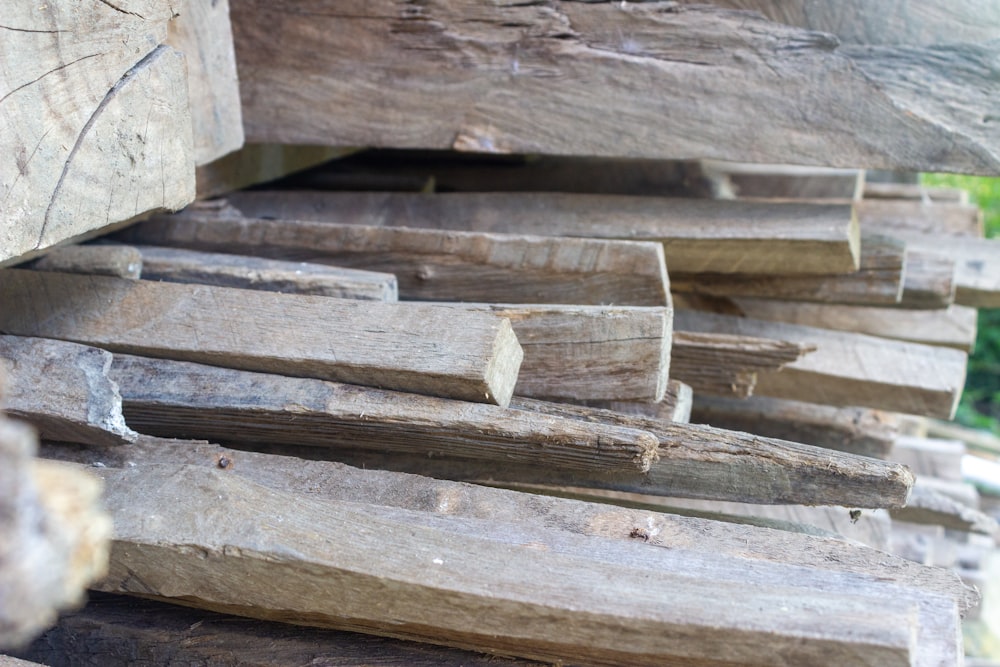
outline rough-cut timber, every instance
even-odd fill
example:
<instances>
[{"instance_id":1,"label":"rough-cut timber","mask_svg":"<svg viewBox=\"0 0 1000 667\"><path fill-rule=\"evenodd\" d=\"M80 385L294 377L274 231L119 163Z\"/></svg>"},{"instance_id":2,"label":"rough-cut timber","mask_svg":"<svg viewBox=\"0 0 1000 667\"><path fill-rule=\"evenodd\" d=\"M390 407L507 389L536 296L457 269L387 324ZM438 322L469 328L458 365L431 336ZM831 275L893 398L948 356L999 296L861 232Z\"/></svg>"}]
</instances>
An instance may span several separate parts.
<instances>
[{"instance_id":1,"label":"rough-cut timber","mask_svg":"<svg viewBox=\"0 0 1000 667\"><path fill-rule=\"evenodd\" d=\"M865 199L855 203L858 220L866 231L891 235L896 231L952 235L981 238L984 232L982 211L978 206L954 202L933 202L928 195L928 200Z\"/></svg>"},{"instance_id":2,"label":"rough-cut timber","mask_svg":"<svg viewBox=\"0 0 1000 667\"><path fill-rule=\"evenodd\" d=\"M608 473L636 474L647 471L657 456L658 438L629 424L584 424L576 420L508 410L499 407L309 379L242 371L168 360L116 355L111 375L121 386L127 420L143 433L173 437L201 438L228 443L281 443L325 447L347 447L415 453L430 457L456 457L491 461L494 466L529 463L542 468L569 468L597 474Z\"/></svg>"},{"instance_id":3,"label":"rough-cut timber","mask_svg":"<svg viewBox=\"0 0 1000 667\"><path fill-rule=\"evenodd\" d=\"M523 353L507 319L480 313L461 313L422 304L397 304L169 283L11 269L0 272L0 333L49 337L100 346L113 351L204 362L224 366L334 380L505 405L511 397Z\"/></svg>"},{"instance_id":4,"label":"rough-cut timber","mask_svg":"<svg viewBox=\"0 0 1000 667\"><path fill-rule=\"evenodd\" d=\"M889 305L899 302L904 290L908 254L905 242L889 237L863 234L859 270L855 273L820 276L749 275L737 274L670 274L671 286L675 291L709 296L730 297L757 297L790 300L863 305Z\"/></svg>"},{"instance_id":5,"label":"rough-cut timber","mask_svg":"<svg viewBox=\"0 0 1000 667\"><path fill-rule=\"evenodd\" d=\"M0 91L0 173L0 265L35 254L65 240L95 235L101 230L152 211L179 209L194 198L194 165L191 124L183 55L163 45L170 19L184 7L180 2L153 0L90 3L85 10L70 2L9 4L2 20Z\"/></svg>"},{"instance_id":6,"label":"rough-cut timber","mask_svg":"<svg viewBox=\"0 0 1000 667\"><path fill-rule=\"evenodd\" d=\"M486 312L509 319L524 353L514 393L518 396L573 401L663 401L666 392L671 364L672 308L602 306L471 304L439 304L443 307L464 311Z\"/></svg>"},{"instance_id":7,"label":"rough-cut timber","mask_svg":"<svg viewBox=\"0 0 1000 667\"><path fill-rule=\"evenodd\" d=\"M967 355L959 350L897 341L860 334L685 310L675 312L675 330L755 336L815 345L816 350L785 366L779 373L759 373L755 391L760 395L839 406L860 406L950 419L953 415L964 384Z\"/></svg>"},{"instance_id":8,"label":"rough-cut timber","mask_svg":"<svg viewBox=\"0 0 1000 667\"><path fill-rule=\"evenodd\" d=\"M323 263L396 274L401 298L420 300L446 300L497 303L540 303L592 305L666 306L669 302L669 286L661 243L520 236L471 232L399 229L310 222L255 220L193 213L161 218L140 224L124 232L121 238L134 242Z\"/></svg>"},{"instance_id":9,"label":"rough-cut timber","mask_svg":"<svg viewBox=\"0 0 1000 667\"><path fill-rule=\"evenodd\" d=\"M398 301L398 289L395 276L391 274L338 267L306 262L293 262L246 256L217 253L206 253L182 249L152 246L135 246L141 257L143 279L211 285L280 292L390 302Z\"/></svg>"},{"instance_id":10,"label":"rough-cut timber","mask_svg":"<svg viewBox=\"0 0 1000 667\"><path fill-rule=\"evenodd\" d=\"M30 268L37 270L114 276L120 278L139 279L143 268L142 255L135 247L121 245L76 245L52 249L44 256L30 264Z\"/></svg>"},{"instance_id":11,"label":"rough-cut timber","mask_svg":"<svg viewBox=\"0 0 1000 667\"><path fill-rule=\"evenodd\" d=\"M898 431L894 421L888 414L864 408L848 407L837 407L762 397L741 400L699 395L694 402L691 417L692 423L707 424L716 427L798 442L876 458L886 458L894 444Z\"/></svg>"},{"instance_id":12,"label":"rough-cut timber","mask_svg":"<svg viewBox=\"0 0 1000 667\"><path fill-rule=\"evenodd\" d=\"M779 269L784 274L831 274L852 272L858 268L859 230L851 205L750 202L697 199L554 193L456 193L434 194L384 192L258 191L232 194L228 200L247 217L313 221L412 228L653 241L662 243L669 271L757 274L770 274Z\"/></svg>"},{"instance_id":13,"label":"rough-cut timber","mask_svg":"<svg viewBox=\"0 0 1000 667\"><path fill-rule=\"evenodd\" d=\"M947 308L956 302L958 286L958 264L954 258L909 248L906 253L906 268L902 291L897 308L929 310Z\"/></svg>"},{"instance_id":14,"label":"rough-cut timber","mask_svg":"<svg viewBox=\"0 0 1000 667\"><path fill-rule=\"evenodd\" d=\"M832 35L775 24L758 15L703 6L685 7L657 3L569 2L484 5L471 0L413 5L394 1L337 3L335 12L325 0L291 3L237 0L232 11L246 126L250 140L348 145L668 158L710 158L746 162L994 173L1000 171L999 140L982 116L990 114L997 90L993 51L984 46L918 49L845 50Z\"/></svg>"},{"instance_id":15,"label":"rough-cut timber","mask_svg":"<svg viewBox=\"0 0 1000 667\"><path fill-rule=\"evenodd\" d=\"M947 237L941 235L905 234L908 247L955 262L956 303L977 308L1000 308L1000 241L983 239Z\"/></svg>"},{"instance_id":16,"label":"rough-cut timber","mask_svg":"<svg viewBox=\"0 0 1000 667\"><path fill-rule=\"evenodd\" d=\"M739 310L748 317L828 329L857 332L881 337L932 345L940 345L971 352L975 342L977 330L977 309L954 305L944 309L924 311L895 308L863 307L748 298L734 299Z\"/></svg>"},{"instance_id":17,"label":"rough-cut timber","mask_svg":"<svg viewBox=\"0 0 1000 667\"><path fill-rule=\"evenodd\" d=\"M43 439L90 444L124 444L135 441L137 434L127 426L122 413L122 400L117 385L107 376L112 362L112 354L100 349L61 341L0 335L0 366L6 373L6 389L3 404L9 414L33 424Z\"/></svg>"}]
</instances>

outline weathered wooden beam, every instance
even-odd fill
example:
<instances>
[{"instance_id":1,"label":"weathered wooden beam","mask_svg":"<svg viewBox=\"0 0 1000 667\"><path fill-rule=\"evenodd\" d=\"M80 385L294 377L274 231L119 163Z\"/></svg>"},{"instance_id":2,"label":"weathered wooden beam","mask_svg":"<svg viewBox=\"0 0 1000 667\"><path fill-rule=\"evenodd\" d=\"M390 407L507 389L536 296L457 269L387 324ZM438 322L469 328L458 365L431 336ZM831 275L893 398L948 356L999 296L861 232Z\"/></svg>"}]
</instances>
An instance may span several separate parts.
<instances>
[{"instance_id":1,"label":"weathered wooden beam","mask_svg":"<svg viewBox=\"0 0 1000 667\"><path fill-rule=\"evenodd\" d=\"M420 304L393 304L301 295L289 295L238 289L9 269L0 274L0 299L9 306L0 311L0 332L56 338L100 346L112 351L170 357L247 369L335 380L506 405L512 393L523 353L506 319L479 313L462 313Z\"/></svg>"},{"instance_id":2,"label":"weathered wooden beam","mask_svg":"<svg viewBox=\"0 0 1000 667\"><path fill-rule=\"evenodd\" d=\"M977 330L977 309L953 305L947 308L927 311L890 308L851 306L749 298L739 298L734 301L742 313L752 318L844 331L851 331L882 337L930 345L939 345L971 352L975 342Z\"/></svg>"},{"instance_id":3,"label":"weathered wooden beam","mask_svg":"<svg viewBox=\"0 0 1000 667\"><path fill-rule=\"evenodd\" d=\"M220 253L208 253L175 248L151 246L135 246L141 257L144 279L210 285L323 296L391 302L398 301L398 288L395 276L391 274L338 267L306 262L294 262Z\"/></svg>"},{"instance_id":4,"label":"weathered wooden beam","mask_svg":"<svg viewBox=\"0 0 1000 667\"><path fill-rule=\"evenodd\" d=\"M486 7L470 0L422 6L419 12L402 11L393 1L357 2L328 14L319 0L290 9L258 0L233 2L233 22L247 132L251 140L349 145L668 158L710 158L744 162L810 164L992 173L1000 171L996 137L980 122L997 91L991 49L974 46L936 50L884 49L876 53L842 48L833 36L772 23L759 15L704 6L664 8L646 3L561 3ZM909 81L940 81L942 85L914 90ZM891 70L904 66L912 72L905 77ZM623 124L644 130L622 133ZM748 117L756 120L752 132L746 131Z\"/></svg>"},{"instance_id":5,"label":"weathered wooden beam","mask_svg":"<svg viewBox=\"0 0 1000 667\"><path fill-rule=\"evenodd\" d=\"M431 194L384 192L258 191L232 194L228 201L247 217L446 230L652 241L662 243L670 271L757 274L772 274L778 266L784 274L826 274L847 273L857 270L860 240L857 223L850 204L779 203L561 193L457 193Z\"/></svg>"},{"instance_id":6,"label":"weathered wooden beam","mask_svg":"<svg viewBox=\"0 0 1000 667\"><path fill-rule=\"evenodd\" d=\"M981 238L984 232L982 211L978 206L960 203L924 201L919 199L903 200L877 199L864 199L855 203L858 220L866 231L891 235L897 231L951 235Z\"/></svg>"},{"instance_id":7,"label":"weathered wooden beam","mask_svg":"<svg viewBox=\"0 0 1000 667\"><path fill-rule=\"evenodd\" d=\"M898 430L891 416L885 413L864 408L827 406L788 400L760 397L740 400L698 395L694 402L691 418L694 423L705 424L716 427L798 442L880 459L886 458L891 450L898 435Z\"/></svg>"},{"instance_id":8,"label":"weathered wooden beam","mask_svg":"<svg viewBox=\"0 0 1000 667\"><path fill-rule=\"evenodd\" d=\"M37 270L114 276L120 278L139 279L143 268L142 255L135 247L120 245L77 245L52 249L44 256L30 263L30 268Z\"/></svg>"},{"instance_id":9,"label":"weathered wooden beam","mask_svg":"<svg viewBox=\"0 0 1000 667\"><path fill-rule=\"evenodd\" d=\"M175 6L152 0L125 0L113 4L97 2L90 11L78 11L62 3L22 4L11 6L4 16L4 38L0 42L0 60L7 64L0 76L0 122L5 127L0 142L0 196L4 211L0 232L0 265L31 257L56 244L96 234L105 229L153 211L179 209L194 198L194 165L191 124L183 55L163 45Z\"/></svg>"},{"instance_id":10,"label":"weathered wooden beam","mask_svg":"<svg viewBox=\"0 0 1000 667\"><path fill-rule=\"evenodd\" d=\"M861 406L907 413L952 418L964 384L967 355L957 350L884 339L860 334L685 310L674 313L676 330L756 336L815 345L816 350L787 365L778 373L759 372L755 391L760 395L841 406Z\"/></svg>"},{"instance_id":11,"label":"weathered wooden beam","mask_svg":"<svg viewBox=\"0 0 1000 667\"><path fill-rule=\"evenodd\" d=\"M91 444L123 444L135 441L137 434L126 425L122 410L122 400L118 388L108 375L112 360L111 353L96 348L61 341L0 335L0 366L5 370L6 386L3 404L9 414L32 424L44 439Z\"/></svg>"},{"instance_id":12,"label":"weathered wooden beam","mask_svg":"<svg viewBox=\"0 0 1000 667\"><path fill-rule=\"evenodd\" d=\"M1000 240L965 238L922 234L898 233L906 240L908 247L930 255L934 255L955 261L956 303L977 308L995 308L1000 306Z\"/></svg>"},{"instance_id":13,"label":"weathered wooden beam","mask_svg":"<svg viewBox=\"0 0 1000 667\"><path fill-rule=\"evenodd\" d=\"M709 296L732 297L757 297L789 300L864 305L888 305L898 303L903 293L907 258L906 243L890 237L866 235L862 240L859 270L854 273L823 276L805 276L722 274L681 274L670 272L671 288L675 291Z\"/></svg>"},{"instance_id":14,"label":"weathered wooden beam","mask_svg":"<svg viewBox=\"0 0 1000 667\"><path fill-rule=\"evenodd\" d=\"M493 465L527 463L544 468L568 468L596 474L611 473L636 474L647 471L658 455L656 437L627 424L585 424L571 419L547 417L491 406L316 380L234 370L177 361L117 355L110 374L121 388L127 420L143 433L173 437L203 438L228 443L281 443L322 447L347 447L416 453L425 456L491 460Z\"/></svg>"},{"instance_id":15,"label":"weathered wooden beam","mask_svg":"<svg viewBox=\"0 0 1000 667\"><path fill-rule=\"evenodd\" d=\"M126 241L321 263L395 273L402 299L513 303L539 303L591 305L667 306L669 287L661 243L503 235L475 232L453 232L367 227L326 223L238 219L214 215L186 214L143 223L125 231L121 237Z\"/></svg>"}]
</instances>

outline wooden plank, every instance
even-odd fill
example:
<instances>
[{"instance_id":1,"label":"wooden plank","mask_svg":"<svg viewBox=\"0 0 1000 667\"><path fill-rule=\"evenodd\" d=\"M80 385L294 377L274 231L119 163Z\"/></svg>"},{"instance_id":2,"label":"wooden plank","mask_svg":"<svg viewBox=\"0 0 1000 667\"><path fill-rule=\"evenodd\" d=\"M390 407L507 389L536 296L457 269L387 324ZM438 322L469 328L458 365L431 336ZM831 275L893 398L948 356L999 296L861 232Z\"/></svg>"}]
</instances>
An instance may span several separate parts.
<instances>
[{"instance_id":1,"label":"wooden plank","mask_svg":"<svg viewBox=\"0 0 1000 667\"><path fill-rule=\"evenodd\" d=\"M859 270L855 273L823 276L758 276L738 274L685 274L671 273L671 288L675 291L709 296L732 297L756 297L803 301L865 305L887 305L897 303L902 296L906 271L907 250L905 242L889 237L866 235L862 240Z\"/></svg>"},{"instance_id":2,"label":"wooden plank","mask_svg":"<svg viewBox=\"0 0 1000 667\"><path fill-rule=\"evenodd\" d=\"M988 456L1000 457L1000 438L987 431L966 427L959 424L934 420L929 420L927 426L927 435L943 438L962 440L970 449L975 450Z\"/></svg>"},{"instance_id":3,"label":"wooden plank","mask_svg":"<svg viewBox=\"0 0 1000 667\"><path fill-rule=\"evenodd\" d=\"M932 187L917 184L901 183L884 183L866 182L862 199L868 201L878 199L920 200L925 203L952 203L962 205L970 204L968 191L954 188Z\"/></svg>"},{"instance_id":4,"label":"wooden plank","mask_svg":"<svg viewBox=\"0 0 1000 667\"><path fill-rule=\"evenodd\" d=\"M965 444L959 440L949 440L937 438L924 438L909 436L901 436L896 440L891 455L892 460L905 464L920 477L929 477L958 482L962 482L962 458L966 452Z\"/></svg>"},{"instance_id":5,"label":"wooden plank","mask_svg":"<svg viewBox=\"0 0 1000 667\"><path fill-rule=\"evenodd\" d=\"M941 525L946 529L967 532L975 532L995 536L998 527L995 519L965 504L931 488L926 488L919 482L915 487L911 498L906 507L891 509L891 515L894 520L911 523Z\"/></svg>"},{"instance_id":6,"label":"wooden plank","mask_svg":"<svg viewBox=\"0 0 1000 667\"><path fill-rule=\"evenodd\" d=\"M925 253L953 260L956 266L955 273L956 291L955 302L962 305L979 308L995 308L1000 306L1000 240L948 237L937 234L933 235L917 234L900 235L905 238L909 248Z\"/></svg>"},{"instance_id":7,"label":"wooden plank","mask_svg":"<svg viewBox=\"0 0 1000 667\"><path fill-rule=\"evenodd\" d=\"M774 438L783 439L860 455L883 459L887 457L897 437L897 429L891 415L866 408L826 406L789 400L760 397L740 400L698 395L694 402L691 418L693 422Z\"/></svg>"},{"instance_id":8,"label":"wooden plank","mask_svg":"<svg viewBox=\"0 0 1000 667\"><path fill-rule=\"evenodd\" d=\"M953 305L943 309L925 311L894 308L867 307L747 298L739 298L734 301L741 312L751 318L829 329L854 332L929 345L939 345L971 352L974 346L977 332L977 312L975 308Z\"/></svg>"},{"instance_id":9,"label":"wooden plank","mask_svg":"<svg viewBox=\"0 0 1000 667\"><path fill-rule=\"evenodd\" d=\"M221 252L230 252L296 261L309 261L396 274L401 299L513 303L538 303L590 305L666 306L669 302L669 287L661 243L503 235L474 232L451 232L370 227L324 223L236 219L213 215L187 214L145 222L125 231L120 237L126 241Z\"/></svg>"},{"instance_id":10,"label":"wooden plank","mask_svg":"<svg viewBox=\"0 0 1000 667\"><path fill-rule=\"evenodd\" d=\"M114 276L120 278L139 279L143 268L142 255L135 247L119 245L81 245L55 248L39 259L31 263L29 267L37 270Z\"/></svg>"},{"instance_id":11,"label":"wooden plank","mask_svg":"<svg viewBox=\"0 0 1000 667\"><path fill-rule=\"evenodd\" d=\"M785 274L831 274L852 272L858 268L859 230L850 204L779 203L561 193L455 193L433 194L382 192L258 191L232 194L228 201L248 217L299 220L428 229L653 241L662 243L670 271L757 274L772 274L777 264Z\"/></svg>"},{"instance_id":12,"label":"wooden plank","mask_svg":"<svg viewBox=\"0 0 1000 667\"><path fill-rule=\"evenodd\" d=\"M0 76L0 121L5 128L0 143L0 199L3 203L4 219L0 229L0 265L28 258L55 244L96 234L122 222L155 211L179 209L194 198L194 178L191 125L183 56L162 44L175 11L169 4L148 0L124 0L115 4L97 3L91 11L79 12L63 3L19 4L5 13L0 59L8 65Z\"/></svg>"},{"instance_id":13,"label":"wooden plank","mask_svg":"<svg viewBox=\"0 0 1000 667\"><path fill-rule=\"evenodd\" d=\"M924 201L920 200L865 199L855 203L858 220L865 230L891 235L897 231L951 235L981 238L984 233L982 211L978 206L960 203Z\"/></svg>"},{"instance_id":14,"label":"wooden plank","mask_svg":"<svg viewBox=\"0 0 1000 667\"><path fill-rule=\"evenodd\" d=\"M629 415L650 417L680 423L689 423L693 400L693 392L690 386L674 379L670 379L663 399L659 402L637 401L572 401L583 405L601 409L605 409Z\"/></svg>"},{"instance_id":15,"label":"wooden plank","mask_svg":"<svg viewBox=\"0 0 1000 667\"><path fill-rule=\"evenodd\" d=\"M179 16L170 23L167 42L185 55L194 141L194 157L196 165L201 166L241 148L244 142L242 115L228 0L187 0Z\"/></svg>"},{"instance_id":16,"label":"wooden plank","mask_svg":"<svg viewBox=\"0 0 1000 667\"><path fill-rule=\"evenodd\" d=\"M913 249L907 249L906 268L901 297L897 307L905 309L944 309L956 303L958 286L958 264L953 258Z\"/></svg>"},{"instance_id":17,"label":"wooden plank","mask_svg":"<svg viewBox=\"0 0 1000 667\"><path fill-rule=\"evenodd\" d=\"M247 143L240 149L197 168L196 173L197 197L203 199L214 197L255 184L268 182L351 153L355 149L311 145Z\"/></svg>"},{"instance_id":18,"label":"wooden plank","mask_svg":"<svg viewBox=\"0 0 1000 667\"><path fill-rule=\"evenodd\" d=\"M11 306L0 311L0 332L42 336L101 346L112 351L168 357L260 371L336 380L506 405L512 394L522 353L507 319L476 313L461 313L419 304L394 304L201 286L9 269L0 276L0 298Z\"/></svg>"},{"instance_id":19,"label":"wooden plank","mask_svg":"<svg viewBox=\"0 0 1000 667\"><path fill-rule=\"evenodd\" d=\"M331 15L315 0L293 12L258 0L233 2L233 22L247 133L252 140L343 145L687 159L708 158L747 162L997 173L997 138L980 122L997 94L991 50L973 45L937 50L884 49L874 54L845 49L830 35L775 24L758 15L703 6L664 11L647 3L575 3L490 6L468 0L422 6L419 12L404 12L391 2L357 2ZM934 81L933 87L908 88L910 82ZM745 132L747 118L755 119L754 132ZM623 124L643 131L622 132ZM272 36L285 35L279 47ZM892 70L907 67L906 77Z\"/></svg>"},{"instance_id":20,"label":"wooden plank","mask_svg":"<svg viewBox=\"0 0 1000 667\"><path fill-rule=\"evenodd\" d=\"M122 400L118 388L108 375L112 360L111 354L103 350L73 343L36 338L0 335L0 367L4 368L7 382L3 404L8 414L31 423L45 439L80 443L121 445L135 441L137 434L127 426L122 411Z\"/></svg>"},{"instance_id":21,"label":"wooden plank","mask_svg":"<svg viewBox=\"0 0 1000 667\"><path fill-rule=\"evenodd\" d=\"M679 331L673 334L672 374L700 394L731 396L746 398L752 394L759 371L776 371L814 350L816 346L758 337Z\"/></svg>"},{"instance_id":22,"label":"wooden plank","mask_svg":"<svg viewBox=\"0 0 1000 667\"><path fill-rule=\"evenodd\" d=\"M778 165L725 162L712 160L703 160L697 163L707 178L721 181L720 188L740 198L789 199L832 199L848 201L859 199L865 184L864 169L840 169L824 167L806 167L795 165Z\"/></svg>"},{"instance_id":23,"label":"wooden plank","mask_svg":"<svg viewBox=\"0 0 1000 667\"><path fill-rule=\"evenodd\" d=\"M568 468L596 474L609 473L637 474L646 471L658 456L656 436L625 424L584 424L579 421L503 409L498 407L322 381L243 371L168 360L116 355L111 374L121 388L128 421L144 433L174 437L202 438L229 443L283 443L327 448L336 446L416 453L424 456L471 458L491 461L494 466L509 463L531 464L544 468Z\"/></svg>"},{"instance_id":24,"label":"wooden plank","mask_svg":"<svg viewBox=\"0 0 1000 667\"><path fill-rule=\"evenodd\" d=\"M685 310L675 312L675 330L755 336L815 345L815 351L787 365L778 373L760 373L755 391L761 395L841 406L859 406L946 418L953 417L964 383L967 355L957 350L884 339L866 335Z\"/></svg>"},{"instance_id":25,"label":"wooden plank","mask_svg":"<svg viewBox=\"0 0 1000 667\"><path fill-rule=\"evenodd\" d=\"M524 351L524 355L514 392L517 396L573 401L662 401L666 393L671 362L672 309L643 307L449 303L437 302L439 306L462 311L484 312L508 319Z\"/></svg>"},{"instance_id":26,"label":"wooden plank","mask_svg":"<svg viewBox=\"0 0 1000 667\"><path fill-rule=\"evenodd\" d=\"M183 283L190 283L342 298L394 302L398 300L398 287L394 274L342 268L307 262L293 262L219 253L207 253L182 249L152 246L134 246L141 255L144 279Z\"/></svg>"}]
</instances>

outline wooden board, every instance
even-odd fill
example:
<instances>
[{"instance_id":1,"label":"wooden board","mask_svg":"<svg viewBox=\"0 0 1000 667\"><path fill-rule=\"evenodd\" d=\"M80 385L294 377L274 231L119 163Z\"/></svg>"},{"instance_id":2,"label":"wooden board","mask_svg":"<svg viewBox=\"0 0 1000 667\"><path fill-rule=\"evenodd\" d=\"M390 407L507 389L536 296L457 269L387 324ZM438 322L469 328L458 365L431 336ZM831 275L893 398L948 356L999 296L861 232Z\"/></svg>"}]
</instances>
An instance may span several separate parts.
<instances>
[{"instance_id":1,"label":"wooden board","mask_svg":"<svg viewBox=\"0 0 1000 667\"><path fill-rule=\"evenodd\" d=\"M962 458L966 452L965 444L961 441L936 438L925 438L910 436L902 436L896 439L891 455L892 460L905 464L921 477L929 477L956 482L962 482Z\"/></svg>"},{"instance_id":2,"label":"wooden board","mask_svg":"<svg viewBox=\"0 0 1000 667\"><path fill-rule=\"evenodd\" d=\"M822 167L804 167L796 165L769 165L702 160L698 164L705 177L718 182L717 189L740 198L785 199L805 199L809 200L828 199L848 201L860 198L865 183L864 170L856 169L841 169Z\"/></svg>"},{"instance_id":3,"label":"wooden board","mask_svg":"<svg viewBox=\"0 0 1000 667\"><path fill-rule=\"evenodd\" d=\"M37 270L114 276L120 278L139 279L143 266L142 255L135 247L119 245L76 245L52 249L39 259L31 263L29 267Z\"/></svg>"},{"instance_id":4,"label":"wooden board","mask_svg":"<svg viewBox=\"0 0 1000 667\"><path fill-rule=\"evenodd\" d=\"M958 274L958 264L954 258L909 248L906 253L906 269L901 296L897 306L902 309L944 309L955 304L959 285Z\"/></svg>"},{"instance_id":5,"label":"wooden board","mask_svg":"<svg viewBox=\"0 0 1000 667\"><path fill-rule=\"evenodd\" d=\"M0 274L0 299L11 306L0 311L0 332L49 337L97 345L113 351L207 362L225 366L358 383L506 405L510 399L523 353L506 319L479 313L461 313L419 304L394 304L203 286L9 269Z\"/></svg>"},{"instance_id":6,"label":"wooden board","mask_svg":"<svg viewBox=\"0 0 1000 667\"><path fill-rule=\"evenodd\" d=\"M833 36L772 23L760 16L701 6L664 9L647 3L573 3L488 6L471 1L427 4L412 12L390 1L356 2L333 13L323 12L321 0L297 5L296 12L258 0L239 0L231 4L247 134L251 140L339 145L668 158L711 158L745 162L993 173L1000 169L996 136L980 122L997 90L991 51L973 46L936 52L890 50L873 54L847 52ZM906 66L908 80L940 84L912 91L893 69Z\"/></svg>"},{"instance_id":7,"label":"wooden board","mask_svg":"<svg viewBox=\"0 0 1000 667\"><path fill-rule=\"evenodd\" d=\"M866 231L891 235L896 231L952 235L980 238L984 235L982 210L977 206L963 203L925 201L921 200L867 199L854 203L860 223Z\"/></svg>"},{"instance_id":8,"label":"wooden board","mask_svg":"<svg viewBox=\"0 0 1000 667\"><path fill-rule=\"evenodd\" d=\"M672 378L667 384L667 388L663 399L656 403L645 401L573 401L590 407L610 410L624 414L649 417L680 423L689 423L693 399L693 392L690 386Z\"/></svg>"},{"instance_id":9,"label":"wooden board","mask_svg":"<svg viewBox=\"0 0 1000 667\"><path fill-rule=\"evenodd\" d=\"M894 520L912 523L939 525L949 530L980 533L996 537L998 526L994 518L944 494L933 488L920 484L915 486L913 495L906 507L893 509L891 513Z\"/></svg>"},{"instance_id":10,"label":"wooden board","mask_svg":"<svg viewBox=\"0 0 1000 667\"><path fill-rule=\"evenodd\" d=\"M538 303L590 305L668 306L669 288L661 243L503 235L485 233L398 229L309 222L254 220L207 214L185 214L143 223L125 231L120 238L127 241L219 252L230 252L296 261L308 261L396 274L401 298L419 300L446 300L497 303Z\"/></svg>"},{"instance_id":11,"label":"wooden board","mask_svg":"<svg viewBox=\"0 0 1000 667\"><path fill-rule=\"evenodd\" d=\"M955 275L956 291L955 302L962 305L980 308L1000 308L1000 240L946 237L941 235L906 234L905 238L909 247L921 252L953 260L956 266Z\"/></svg>"},{"instance_id":12,"label":"wooden board","mask_svg":"<svg viewBox=\"0 0 1000 667\"><path fill-rule=\"evenodd\" d=\"M199 166L196 170L197 198L202 199L214 197L259 183L265 183L351 153L354 149L311 145L246 143L242 148L206 164Z\"/></svg>"},{"instance_id":13,"label":"wooden board","mask_svg":"<svg viewBox=\"0 0 1000 667\"><path fill-rule=\"evenodd\" d=\"M86 12L61 2L17 4L4 14L4 38L0 43L0 58L6 65L0 78L0 123L4 128L0 144L0 198L5 217L0 227L0 265L35 255L54 244L97 234L104 229L153 211L179 209L194 198L194 167L191 122L183 56L162 44L175 11L171 4L149 0L123 0L114 4L98 2Z\"/></svg>"},{"instance_id":14,"label":"wooden board","mask_svg":"<svg viewBox=\"0 0 1000 667\"><path fill-rule=\"evenodd\" d=\"M878 199L899 200L918 200L924 203L951 203L963 205L969 205L969 194L967 190L951 188L925 186L918 184L885 182L887 183L866 182L863 197L867 201Z\"/></svg>"},{"instance_id":15,"label":"wooden board","mask_svg":"<svg viewBox=\"0 0 1000 667\"><path fill-rule=\"evenodd\" d=\"M457 193L435 194L379 192L259 191L232 194L228 200L247 217L314 221L413 228L653 241L662 243L670 271L757 274L772 274L779 266L784 274L831 274L852 272L858 268L859 236L857 223L850 205L836 204L763 203L697 199L554 193Z\"/></svg>"},{"instance_id":16,"label":"wooden board","mask_svg":"<svg viewBox=\"0 0 1000 667\"><path fill-rule=\"evenodd\" d=\"M840 406L861 406L928 416L953 417L964 383L967 355L957 350L884 339L866 335L692 311L680 310L675 313L675 330L757 336L815 345L818 349L774 373L760 373L755 391L760 395Z\"/></svg>"}]
</instances>

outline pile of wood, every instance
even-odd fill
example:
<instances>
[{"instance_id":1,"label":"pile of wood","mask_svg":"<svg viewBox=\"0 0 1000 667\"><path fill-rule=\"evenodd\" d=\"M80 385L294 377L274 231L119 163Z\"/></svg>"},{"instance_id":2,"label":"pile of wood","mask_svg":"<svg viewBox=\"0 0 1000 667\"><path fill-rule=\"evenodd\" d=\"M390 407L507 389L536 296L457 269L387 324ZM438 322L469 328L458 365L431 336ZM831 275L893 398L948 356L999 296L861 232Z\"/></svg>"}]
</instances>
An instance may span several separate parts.
<instances>
[{"instance_id":1,"label":"pile of wood","mask_svg":"<svg viewBox=\"0 0 1000 667\"><path fill-rule=\"evenodd\" d=\"M31 65L0 80L0 111L16 133L0 142L0 200L8 202L0 276L0 358L6 377L5 411L38 429L44 461L4 421L0 442L17 460L0 468L0 523L10 522L15 548L0 545L0 647L44 664L366 662L409 664L829 664L942 665L962 662L961 620L979 601L978 580L955 536L981 560L991 553L996 526L959 470L963 448L920 431L923 417L951 419L960 396L978 308L1000 306L1000 242L984 240L979 210L956 192L867 182L863 168L1000 173L1000 137L986 130L997 85L993 13L971 23L919 1L907 24L886 22L882 3L852 3L839 14L804 3L428 3L231 1L100 3L86 18L59 1L15 10L0 38L0 54ZM90 505L97 475L115 530L107 555L103 519L55 512L45 557L36 556L38 497L79 487ZM61 589L23 605L23 572L42 563ZM26 648L23 644L86 586L98 593ZM263 188L244 189L348 152L341 158ZM38 480L52 465L67 482Z\"/></svg>"}]
</instances>

